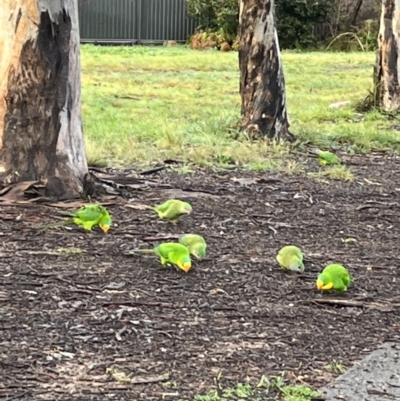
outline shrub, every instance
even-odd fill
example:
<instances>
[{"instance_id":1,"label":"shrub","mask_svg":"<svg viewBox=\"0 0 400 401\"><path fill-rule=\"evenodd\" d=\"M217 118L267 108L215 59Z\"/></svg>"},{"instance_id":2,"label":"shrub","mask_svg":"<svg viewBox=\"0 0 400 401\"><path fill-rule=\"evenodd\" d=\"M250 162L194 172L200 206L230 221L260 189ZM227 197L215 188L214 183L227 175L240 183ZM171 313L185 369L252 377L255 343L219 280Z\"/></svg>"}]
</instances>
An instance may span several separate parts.
<instances>
[{"instance_id":1,"label":"shrub","mask_svg":"<svg viewBox=\"0 0 400 401\"><path fill-rule=\"evenodd\" d=\"M281 49L297 49L314 47L318 44L313 34L314 27L318 24L327 20L333 1L329 0L322 1L316 0L278 0L276 6L277 24L278 36Z\"/></svg>"},{"instance_id":2,"label":"shrub","mask_svg":"<svg viewBox=\"0 0 400 401\"><path fill-rule=\"evenodd\" d=\"M204 30L209 29L213 31L223 31L225 35L227 35L233 38L237 35L239 11L238 4L238 0L186 0L188 15L196 19L198 24L197 28L200 30Z\"/></svg>"},{"instance_id":3,"label":"shrub","mask_svg":"<svg viewBox=\"0 0 400 401\"><path fill-rule=\"evenodd\" d=\"M233 42L232 36L226 34L221 30L214 32L209 29L205 31L200 31L196 33L189 39L190 43L190 48L198 50L206 50L211 48L215 48L222 51L227 51L231 50L231 46Z\"/></svg>"},{"instance_id":4,"label":"shrub","mask_svg":"<svg viewBox=\"0 0 400 401\"><path fill-rule=\"evenodd\" d=\"M313 29L316 24L326 19L335 0L277 0L276 9L278 25L277 26L280 45L282 49L304 48L316 45L313 35ZM187 4L188 14L197 20L198 26L198 30L206 30L209 32L216 32L220 35L224 35L227 42L232 46L237 35L239 11L238 0L186 0Z\"/></svg>"}]
</instances>

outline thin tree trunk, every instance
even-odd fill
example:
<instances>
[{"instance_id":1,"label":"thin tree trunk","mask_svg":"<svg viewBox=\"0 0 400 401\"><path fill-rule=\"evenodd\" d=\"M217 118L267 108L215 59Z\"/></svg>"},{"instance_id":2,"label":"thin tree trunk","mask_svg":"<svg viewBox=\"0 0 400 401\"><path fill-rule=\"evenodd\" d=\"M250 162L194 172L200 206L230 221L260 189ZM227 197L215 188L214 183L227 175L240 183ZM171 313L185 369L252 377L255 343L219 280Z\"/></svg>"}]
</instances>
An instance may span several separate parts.
<instances>
[{"instance_id":1,"label":"thin tree trunk","mask_svg":"<svg viewBox=\"0 0 400 401\"><path fill-rule=\"evenodd\" d=\"M58 180L65 196L78 196L82 190L82 180L88 171L83 138L81 115L81 95L78 16L77 0L0 0L2 4L0 10L0 178L6 183L31 180Z\"/></svg>"},{"instance_id":2,"label":"thin tree trunk","mask_svg":"<svg viewBox=\"0 0 400 401\"><path fill-rule=\"evenodd\" d=\"M375 101L377 105L387 111L400 111L400 79L399 75L400 69L400 59L399 55L400 51L400 0L382 0L382 6L380 24L380 29L378 37L378 49L376 59L376 63L374 71Z\"/></svg>"},{"instance_id":3,"label":"thin tree trunk","mask_svg":"<svg viewBox=\"0 0 400 401\"><path fill-rule=\"evenodd\" d=\"M348 29L352 28L351 27L356 25L358 15L359 15L360 10L363 3L363 0L357 0L357 2L355 6L352 14L349 20Z\"/></svg>"},{"instance_id":4,"label":"thin tree trunk","mask_svg":"<svg viewBox=\"0 0 400 401\"><path fill-rule=\"evenodd\" d=\"M254 133L258 136L266 136L270 138L294 139L290 133L286 107L285 84L275 20L274 0L241 0L240 7L239 32L240 37L239 54L240 76L240 90L242 102L242 129Z\"/></svg>"}]
</instances>

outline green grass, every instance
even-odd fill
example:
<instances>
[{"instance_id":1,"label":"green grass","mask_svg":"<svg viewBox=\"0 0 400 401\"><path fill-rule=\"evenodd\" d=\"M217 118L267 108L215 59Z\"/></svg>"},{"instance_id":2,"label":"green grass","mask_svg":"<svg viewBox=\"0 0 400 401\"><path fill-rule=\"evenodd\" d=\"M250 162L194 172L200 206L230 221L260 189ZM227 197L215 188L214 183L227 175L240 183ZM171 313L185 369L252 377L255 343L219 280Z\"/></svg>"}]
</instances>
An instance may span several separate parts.
<instances>
[{"instance_id":1,"label":"green grass","mask_svg":"<svg viewBox=\"0 0 400 401\"><path fill-rule=\"evenodd\" d=\"M217 165L222 167L240 165L256 170L281 170L289 173L301 171L301 164L289 156L289 148L284 144L248 141L237 129L240 117L238 56L237 52L194 51L184 47L119 47L83 45L81 49L83 74L82 85L84 130L89 164L109 166L144 165L171 158L202 166ZM364 99L372 88L372 71L375 58L374 53L314 53L284 52L283 57L291 129L301 140L321 147L340 146L351 152L367 152L372 149L400 149L399 133L389 128L394 123L375 111L362 116L354 112L355 103ZM328 104L349 99L353 106L335 110L328 109Z\"/></svg>"},{"instance_id":2,"label":"green grass","mask_svg":"<svg viewBox=\"0 0 400 401\"><path fill-rule=\"evenodd\" d=\"M333 362L326 365L325 368L328 371L338 374L343 374L346 370L346 366L345 366L340 362L333 361ZM351 240L350 238L349 240Z\"/></svg>"},{"instance_id":3,"label":"green grass","mask_svg":"<svg viewBox=\"0 0 400 401\"><path fill-rule=\"evenodd\" d=\"M314 178L317 180L323 181L326 179L346 181L353 181L354 177L353 173L352 173L351 169L345 166L341 165L342 166L328 166L322 169L317 172L312 172L308 173L309 176Z\"/></svg>"},{"instance_id":4,"label":"green grass","mask_svg":"<svg viewBox=\"0 0 400 401\"><path fill-rule=\"evenodd\" d=\"M249 383L239 383L232 387L222 387L218 381L217 382L218 389L213 390L203 395L198 395L194 397L194 401L268 401L272 400L287 401L308 401L313 397L317 397L319 393L304 385L289 385L285 384L283 376L281 376L271 379L269 379L263 376L259 384L255 386ZM179 400L182 401L188 401L186 400Z\"/></svg>"}]
</instances>

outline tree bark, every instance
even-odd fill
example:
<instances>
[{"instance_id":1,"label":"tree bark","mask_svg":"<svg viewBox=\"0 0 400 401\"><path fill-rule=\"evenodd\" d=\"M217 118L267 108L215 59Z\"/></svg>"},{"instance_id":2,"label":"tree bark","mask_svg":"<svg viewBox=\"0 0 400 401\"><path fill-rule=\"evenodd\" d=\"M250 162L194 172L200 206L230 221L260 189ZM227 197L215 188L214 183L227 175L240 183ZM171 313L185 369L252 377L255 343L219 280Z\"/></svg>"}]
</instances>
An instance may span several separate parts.
<instances>
[{"instance_id":1,"label":"tree bark","mask_svg":"<svg viewBox=\"0 0 400 401\"><path fill-rule=\"evenodd\" d=\"M380 28L378 38L378 48L376 56L376 62L374 70L374 75L375 101L376 105L387 111L400 111L400 86L399 82L400 62L399 54L400 46L400 0L382 0L382 6L380 24Z\"/></svg>"},{"instance_id":2,"label":"tree bark","mask_svg":"<svg viewBox=\"0 0 400 401\"><path fill-rule=\"evenodd\" d=\"M88 171L83 138L81 115L81 98L79 33L77 0L1 0L0 15L0 178L6 183L35 180L59 182L65 197L76 197L82 193L82 180Z\"/></svg>"},{"instance_id":3,"label":"tree bark","mask_svg":"<svg viewBox=\"0 0 400 401\"><path fill-rule=\"evenodd\" d=\"M240 7L239 32L240 37L239 50L240 80L240 89L242 104L241 110L242 118L241 128L260 136L278 139L294 139L290 133L286 105L285 84L275 19L275 7L274 0L241 0Z\"/></svg>"}]
</instances>

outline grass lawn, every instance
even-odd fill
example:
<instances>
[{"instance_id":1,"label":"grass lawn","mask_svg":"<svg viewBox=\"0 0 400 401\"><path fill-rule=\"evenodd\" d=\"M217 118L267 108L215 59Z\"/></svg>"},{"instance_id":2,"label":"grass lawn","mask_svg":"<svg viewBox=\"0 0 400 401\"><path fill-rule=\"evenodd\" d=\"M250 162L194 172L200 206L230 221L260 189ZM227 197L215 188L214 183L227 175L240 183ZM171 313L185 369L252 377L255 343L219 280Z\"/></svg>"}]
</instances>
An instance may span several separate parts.
<instances>
[{"instance_id":1,"label":"grass lawn","mask_svg":"<svg viewBox=\"0 0 400 401\"><path fill-rule=\"evenodd\" d=\"M240 119L240 108L238 58L237 52L224 53L213 51L198 52L184 47L169 48L159 47L101 47L90 45L82 45L83 87L83 115L88 158L91 165L108 166L144 165L171 158L202 166L238 164L254 170L280 170L288 173L301 170L301 164L289 156L288 148L279 144L251 143L236 130ZM308 53L284 52L283 56L291 130L301 141L324 147L340 147L351 153L362 153L374 149L398 149L400 143L398 131L391 129L394 122L376 112L362 114L355 111L356 103L365 99L372 87L372 74L375 57L373 52L363 53ZM351 107L340 109L328 109L329 104L350 99Z\"/></svg>"}]
</instances>

